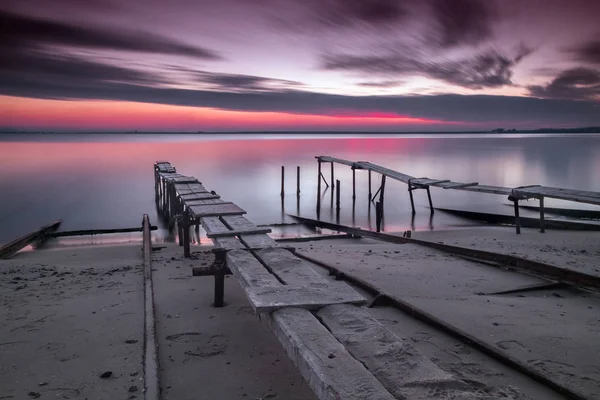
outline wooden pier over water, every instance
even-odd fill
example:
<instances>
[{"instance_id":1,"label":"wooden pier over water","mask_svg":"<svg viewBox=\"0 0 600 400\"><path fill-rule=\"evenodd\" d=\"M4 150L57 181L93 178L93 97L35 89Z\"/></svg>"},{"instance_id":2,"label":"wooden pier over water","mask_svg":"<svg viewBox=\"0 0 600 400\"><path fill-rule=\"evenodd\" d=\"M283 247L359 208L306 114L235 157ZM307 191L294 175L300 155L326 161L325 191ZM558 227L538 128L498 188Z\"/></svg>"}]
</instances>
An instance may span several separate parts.
<instances>
[{"instance_id":1,"label":"wooden pier over water","mask_svg":"<svg viewBox=\"0 0 600 400\"><path fill-rule=\"evenodd\" d=\"M448 190L457 190L490 194L505 195L514 205L516 232L520 233L519 200L535 199L539 200L540 224L540 231L545 232L545 219L544 199L547 198L584 203L596 205L600 205L600 192L596 192L534 185L522 186L513 188L480 184L476 182L457 182L446 179L436 179L424 177L418 178L375 164L364 161L353 161L327 156L316 156L318 163L318 193L320 194L322 181L329 186L322 172L322 163L331 163L331 180L333 188L335 180L334 164L339 164L351 167L353 175L353 199L356 199L356 170L367 170L369 175L369 198L373 202L379 194L379 199L376 209L378 213L378 221L382 217L386 179L388 177L397 181L407 184L413 214L416 214L413 195L414 190L422 189L427 191L430 209L433 215L434 209L430 191L430 187L436 187ZM372 196L372 172L379 173L382 177L381 184L376 193Z\"/></svg>"},{"instance_id":2,"label":"wooden pier over water","mask_svg":"<svg viewBox=\"0 0 600 400\"><path fill-rule=\"evenodd\" d=\"M343 281L345 274L337 271L335 280L316 271L311 265L319 265L304 255L296 254L295 249L282 246L266 234L271 231L255 225L244 217L245 211L233 203L222 200L215 192L208 191L196 178L179 174L167 161L154 164L157 205L160 215L172 228L177 227L185 256L193 260L190 247L190 229L202 226L214 244L215 260L210 267L193 267L194 276L214 276L214 307L224 307L224 276L231 273L243 288L250 303L262 321L266 322L319 399L352 399L449 398L449 396L481 400L493 395L496 389L480 382L473 384L462 380L453 373L445 371L405 340L397 336L369 313L365 307L366 299L351 286ZM522 374L569 398L584 399L579 393L553 381L548 376L442 321L430 318L427 323L447 331L469 345L489 355ZM404 176L412 186L413 178L369 163L360 163L362 168L399 179ZM416 181L420 187L444 182L422 178ZM376 295L370 306L376 304L387 295L375 289ZM415 315L425 314L411 305L404 304ZM356 163L340 160L354 169L361 169ZM380 187L381 201L385 187ZM338 162L332 158L323 162Z\"/></svg>"}]
</instances>

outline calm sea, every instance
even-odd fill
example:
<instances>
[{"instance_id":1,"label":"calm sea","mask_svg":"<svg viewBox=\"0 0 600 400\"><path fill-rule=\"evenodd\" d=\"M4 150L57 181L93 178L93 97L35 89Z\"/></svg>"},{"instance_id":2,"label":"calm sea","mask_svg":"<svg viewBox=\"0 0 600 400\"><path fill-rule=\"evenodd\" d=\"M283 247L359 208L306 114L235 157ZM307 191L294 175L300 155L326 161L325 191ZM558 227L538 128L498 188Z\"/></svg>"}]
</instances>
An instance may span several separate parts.
<instances>
[{"instance_id":1,"label":"calm sea","mask_svg":"<svg viewBox=\"0 0 600 400\"><path fill-rule=\"evenodd\" d=\"M327 155L358 161L369 161L415 176L512 187L536 184L600 191L600 135L478 135L466 134L422 135L291 135L239 134L235 135L145 134L74 134L62 135L0 134L0 244L57 219L63 219L62 230L129 227L140 226L143 213L148 213L153 223L160 225L154 204L153 179L153 163L157 160L169 160L180 173L195 176L210 190L214 190L227 200L235 202L247 211L249 219L258 224L292 222L287 213L316 217L317 155ZM430 219L426 191L415 191L417 214L412 220L407 186L389 179L386 190L385 231L399 231L410 229L446 229L473 223L439 212ZM352 173L349 167L336 165L336 178L341 180L341 223L374 228L374 211L368 200L368 174L357 170L357 201L352 205ZM511 214L511 210L505 197L432 188L434 206ZM322 194L321 220L335 220L331 189ZM283 208L280 196L280 166L286 166L286 192ZM283 236L308 233L300 227L290 227L275 232ZM565 206L573 208L595 208L591 206L548 201L546 206ZM301 166L301 194L299 200L296 195L296 166ZM169 240L168 232L161 230L156 236ZM374 192L381 178L373 174ZM329 165L324 165L324 174L329 181Z\"/></svg>"}]
</instances>

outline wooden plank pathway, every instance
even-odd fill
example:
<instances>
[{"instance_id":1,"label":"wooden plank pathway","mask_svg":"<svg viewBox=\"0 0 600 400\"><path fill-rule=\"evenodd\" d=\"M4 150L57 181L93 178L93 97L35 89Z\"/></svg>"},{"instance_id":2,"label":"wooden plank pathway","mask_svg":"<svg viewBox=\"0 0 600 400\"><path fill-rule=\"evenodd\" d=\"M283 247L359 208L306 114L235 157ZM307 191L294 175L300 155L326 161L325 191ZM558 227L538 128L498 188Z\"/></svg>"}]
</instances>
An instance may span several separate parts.
<instances>
[{"instance_id":1,"label":"wooden plank pathway","mask_svg":"<svg viewBox=\"0 0 600 400\"><path fill-rule=\"evenodd\" d=\"M236 205L219 199L197 200L188 206L188 199L173 190L174 181L162 177L160 168L168 169L164 162L155 166L157 204L162 215L169 220L179 220L182 227L184 254L189 257L189 229L191 225L202 225L215 245L215 261L211 267L215 280L215 306L223 306L224 275L228 269L244 289L253 308L268 325L319 399L336 400L370 399L375 400L446 398L451 394L477 400L480 386L471 385L442 370L434 363L421 354L407 341L398 337L369 315L363 306L367 300L346 283L332 280L315 271L309 262L295 255L293 249L281 247L261 229L244 217L245 212ZM432 384L443 383L433 395L430 390ZM214 203L197 204L207 200Z\"/></svg>"},{"instance_id":2,"label":"wooden plank pathway","mask_svg":"<svg viewBox=\"0 0 600 400\"><path fill-rule=\"evenodd\" d=\"M522 186L514 188L479 184L478 182L457 182L446 179L418 178L375 164L363 161L355 162L328 156L316 156L319 166L319 189L322 177L321 170L321 163L331 163L331 180L334 180L334 163L350 166L353 170L367 170L369 174L369 194L371 198L371 172L375 172L408 185L413 215L415 211L412 191L416 189L423 189L427 190L431 212L434 213L429 187L438 187L444 189L503 195L508 195L508 199L514 203L516 231L520 233L519 201L533 198L540 201L540 231L544 232L545 228L544 211L544 199L546 198L600 205L600 192L578 190L535 185ZM383 203L383 190L385 186L385 180L382 180L382 184L377 193L381 193L379 202ZM355 194L355 181L353 177L353 191Z\"/></svg>"}]
</instances>

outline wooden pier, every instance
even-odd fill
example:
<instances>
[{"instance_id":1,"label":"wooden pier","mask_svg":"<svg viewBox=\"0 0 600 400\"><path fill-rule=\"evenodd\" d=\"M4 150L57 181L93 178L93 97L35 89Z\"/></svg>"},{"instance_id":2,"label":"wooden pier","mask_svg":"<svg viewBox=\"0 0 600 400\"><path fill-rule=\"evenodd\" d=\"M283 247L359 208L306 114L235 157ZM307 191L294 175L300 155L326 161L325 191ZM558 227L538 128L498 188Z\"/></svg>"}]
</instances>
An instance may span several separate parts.
<instances>
[{"instance_id":1,"label":"wooden pier","mask_svg":"<svg viewBox=\"0 0 600 400\"><path fill-rule=\"evenodd\" d=\"M366 299L348 284L325 277L312 268L310 263L295 254L294 249L281 246L267 235L268 229L258 227L244 217L245 211L233 203L220 199L216 193L207 191L195 178L178 174L170 164L162 162L154 164L156 184L156 199L160 214L171 225L180 226L185 257L190 257L190 227L202 225L214 244L215 261L209 268L194 267L194 275L213 275L215 280L214 306L224 307L224 275L231 273L245 290L246 295L255 311L270 328L319 399L372 399L389 400L412 397L418 390L427 393L432 382L452 388L452 394L459 396L473 393L473 388L451 373L443 371L432 361L385 327L365 310ZM398 362L398 354L402 354L403 362Z\"/></svg>"},{"instance_id":2,"label":"wooden pier","mask_svg":"<svg viewBox=\"0 0 600 400\"><path fill-rule=\"evenodd\" d=\"M425 177L417 178L373 163L362 161L351 161L328 156L316 156L318 163L318 198L320 198L320 189L322 180L327 184L325 178L321 172L321 163L331 163L331 182L334 182L334 163L348 166L352 169L353 177L353 199L355 199L356 188L355 177L356 170L366 170L369 174L369 197L372 202L379 195L379 205L383 208L386 177L407 184L413 214L416 213L412 191L419 189L427 190L428 199L431 213L435 213L429 187L436 187L448 190L456 190L492 194L505 195L514 205L516 233L520 233L519 201L533 198L539 200L540 204L539 210L540 214L539 224L541 233L545 231L545 218L544 199L548 198L596 205L600 205L600 192L585 191L579 190L550 187L539 185L522 186L514 188L486 185L482 185L477 182L457 182L446 179L434 179ZM371 172L380 173L382 177L381 185L375 195L371 196ZM316 207L320 207L319 200ZM377 216L380 222L381 216Z\"/></svg>"}]
</instances>

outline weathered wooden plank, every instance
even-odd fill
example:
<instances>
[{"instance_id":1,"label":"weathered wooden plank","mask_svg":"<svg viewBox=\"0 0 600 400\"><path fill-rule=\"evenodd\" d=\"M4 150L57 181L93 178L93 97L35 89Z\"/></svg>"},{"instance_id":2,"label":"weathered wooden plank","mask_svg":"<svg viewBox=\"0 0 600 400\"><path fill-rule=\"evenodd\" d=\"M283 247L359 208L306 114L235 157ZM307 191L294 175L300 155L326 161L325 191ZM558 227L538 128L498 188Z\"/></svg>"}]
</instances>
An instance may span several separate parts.
<instances>
[{"instance_id":1,"label":"weathered wooden plank","mask_svg":"<svg viewBox=\"0 0 600 400\"><path fill-rule=\"evenodd\" d=\"M164 178L169 182L182 184L183 183L194 183L198 182L197 178L189 176L173 176L175 177Z\"/></svg>"},{"instance_id":2,"label":"weathered wooden plank","mask_svg":"<svg viewBox=\"0 0 600 400\"><path fill-rule=\"evenodd\" d=\"M246 213L243 209L232 203L221 203L223 204L200 205L191 205L189 208L192 213L192 217L199 217L201 218L209 216L234 215L241 215Z\"/></svg>"},{"instance_id":3,"label":"weathered wooden plank","mask_svg":"<svg viewBox=\"0 0 600 400\"><path fill-rule=\"evenodd\" d=\"M200 219L200 223L207 232L225 232L229 230L221 221L218 217L205 217ZM238 239L224 237L226 238L219 238L211 239L215 245L217 247L225 249L240 249L245 247Z\"/></svg>"},{"instance_id":4,"label":"weathered wooden plank","mask_svg":"<svg viewBox=\"0 0 600 400\"><path fill-rule=\"evenodd\" d=\"M313 284L309 286L302 286L280 285L274 286L252 287L246 288L246 294L256 313L260 313L271 312L286 307L296 307L311 310L318 310L328 305L339 304L353 304L360 305L366 303L366 299L352 288L343 282L339 282L333 281L326 284Z\"/></svg>"},{"instance_id":5,"label":"weathered wooden plank","mask_svg":"<svg viewBox=\"0 0 600 400\"><path fill-rule=\"evenodd\" d=\"M260 263L249 251L241 250L228 251L226 258L228 267L243 287L274 287L279 286L283 287L283 284Z\"/></svg>"},{"instance_id":6,"label":"weathered wooden plank","mask_svg":"<svg viewBox=\"0 0 600 400\"><path fill-rule=\"evenodd\" d=\"M189 207L189 206L202 205L226 204L229 203L219 199L206 199L204 200L189 200L185 201L185 205Z\"/></svg>"},{"instance_id":7,"label":"weathered wooden plank","mask_svg":"<svg viewBox=\"0 0 600 400\"><path fill-rule=\"evenodd\" d=\"M47 234L51 233L57 230L61 224L61 220L57 220L50 224L42 227L17 239L16 239L0 248L0 258L8 258L10 257L23 248L35 241L43 238Z\"/></svg>"},{"instance_id":8,"label":"weathered wooden plank","mask_svg":"<svg viewBox=\"0 0 600 400\"><path fill-rule=\"evenodd\" d=\"M252 235L242 235L240 238L247 247L254 248L258 248L279 247L276 241L267 235L265 234L256 234ZM255 225L244 217L239 215L237 216L223 216L222 219L232 230L245 230L258 229Z\"/></svg>"},{"instance_id":9,"label":"weathered wooden plank","mask_svg":"<svg viewBox=\"0 0 600 400\"><path fill-rule=\"evenodd\" d=\"M287 250L279 248L267 248L255 252L256 256L270 269L270 271L280 278L285 284L298 286L328 283L330 281L313 269L309 263L297 257Z\"/></svg>"},{"instance_id":10,"label":"weathered wooden plank","mask_svg":"<svg viewBox=\"0 0 600 400\"><path fill-rule=\"evenodd\" d=\"M348 305L333 305L323 308L317 312L317 316L333 335L347 350L351 355L364 364L367 368L384 387L388 391L397 398L408 399L445 398L444 389L454 396L464 398L459 394L464 391L466 396L469 389L467 385L455 376L442 370L428 358L411 345L409 341L398 337L370 315L364 308ZM440 395L433 397L433 391Z\"/></svg>"},{"instance_id":11,"label":"weathered wooden plank","mask_svg":"<svg viewBox=\"0 0 600 400\"><path fill-rule=\"evenodd\" d=\"M344 348L318 320L307 310L295 308L285 308L262 316L269 326L318 398L322 400L394 400L394 398L371 373Z\"/></svg>"},{"instance_id":12,"label":"weathered wooden plank","mask_svg":"<svg viewBox=\"0 0 600 400\"><path fill-rule=\"evenodd\" d=\"M218 195L207 192L202 192L200 193L196 192L194 193L184 194L180 194L180 198L184 201L197 200L218 199L221 197Z\"/></svg>"},{"instance_id":13,"label":"weathered wooden plank","mask_svg":"<svg viewBox=\"0 0 600 400\"><path fill-rule=\"evenodd\" d=\"M270 233L272 229L268 228L255 228L257 229L241 230L230 230L226 232L211 233L207 233L207 237L211 238L224 237L231 237L240 236L246 234L246 235L263 234Z\"/></svg>"},{"instance_id":14,"label":"weathered wooden plank","mask_svg":"<svg viewBox=\"0 0 600 400\"><path fill-rule=\"evenodd\" d=\"M449 182L442 187L445 189L453 189L466 188L466 187L478 185L478 182L465 183L457 182Z\"/></svg>"}]
</instances>

